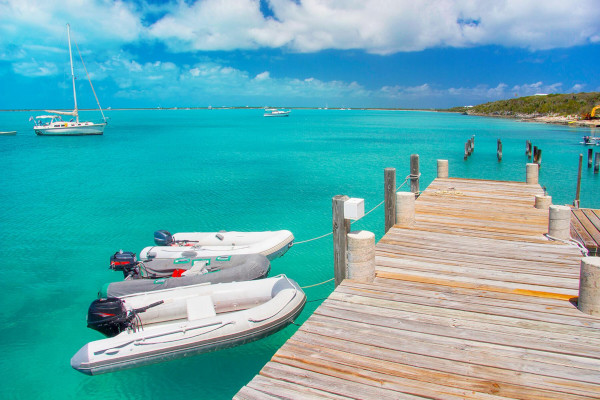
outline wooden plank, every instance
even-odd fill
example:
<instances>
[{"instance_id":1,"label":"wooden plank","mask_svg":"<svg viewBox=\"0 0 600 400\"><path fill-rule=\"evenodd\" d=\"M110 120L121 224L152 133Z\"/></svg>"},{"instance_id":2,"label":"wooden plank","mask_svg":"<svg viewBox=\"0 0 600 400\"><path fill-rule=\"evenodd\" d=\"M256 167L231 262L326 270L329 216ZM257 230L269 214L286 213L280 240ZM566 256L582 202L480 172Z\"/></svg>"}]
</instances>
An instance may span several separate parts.
<instances>
[{"instance_id":1,"label":"wooden plank","mask_svg":"<svg viewBox=\"0 0 600 400\"><path fill-rule=\"evenodd\" d=\"M573 214L579 221L586 231L591 240L596 246L600 241L600 233L597 229L595 225L594 225L583 211L584 210L578 210L578 212L573 212Z\"/></svg>"},{"instance_id":2,"label":"wooden plank","mask_svg":"<svg viewBox=\"0 0 600 400\"><path fill-rule=\"evenodd\" d=\"M294 399L302 400L307 399L329 399L327 400L345 399L345 397L336 395L332 393L307 387L293 383L283 381L270 378L260 375L259 375L249 383L250 387L263 394L277 396L277 398Z\"/></svg>"}]
</instances>

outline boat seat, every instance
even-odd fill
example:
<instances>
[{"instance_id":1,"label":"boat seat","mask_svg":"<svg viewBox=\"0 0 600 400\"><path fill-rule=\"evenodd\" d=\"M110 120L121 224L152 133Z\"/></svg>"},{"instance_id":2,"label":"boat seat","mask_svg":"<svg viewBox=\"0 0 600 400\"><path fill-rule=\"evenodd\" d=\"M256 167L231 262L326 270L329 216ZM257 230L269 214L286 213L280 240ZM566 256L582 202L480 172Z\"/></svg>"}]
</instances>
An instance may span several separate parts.
<instances>
[{"instance_id":1,"label":"boat seat","mask_svg":"<svg viewBox=\"0 0 600 400\"><path fill-rule=\"evenodd\" d=\"M187 319L190 321L216 316L216 312L214 306L211 296L197 296L187 300Z\"/></svg>"}]
</instances>

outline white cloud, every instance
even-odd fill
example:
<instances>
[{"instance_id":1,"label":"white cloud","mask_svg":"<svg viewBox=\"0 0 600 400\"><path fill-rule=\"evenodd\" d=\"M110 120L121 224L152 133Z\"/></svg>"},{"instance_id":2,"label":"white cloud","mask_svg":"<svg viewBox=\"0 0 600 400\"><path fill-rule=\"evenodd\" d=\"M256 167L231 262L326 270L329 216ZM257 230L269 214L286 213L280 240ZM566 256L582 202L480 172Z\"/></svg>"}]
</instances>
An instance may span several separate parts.
<instances>
[{"instance_id":1,"label":"white cloud","mask_svg":"<svg viewBox=\"0 0 600 400\"><path fill-rule=\"evenodd\" d=\"M258 0L206 0L193 3L179 2L173 4L169 13L150 27L150 35L164 42L175 51L207 50L254 49L260 47L286 47L297 52L311 52L327 49L363 49L369 53L386 54L402 51L416 51L439 46L455 46L501 45L537 49L545 49L597 42L600 35L600 6L596 0L582 0L574 3L561 0L549 0L542 2L531 0L500 0L493 2L479 2L468 0L355 0L338 1L306 0L300 2L289 0L269 0L269 5L275 17L262 16Z\"/></svg>"}]
</instances>

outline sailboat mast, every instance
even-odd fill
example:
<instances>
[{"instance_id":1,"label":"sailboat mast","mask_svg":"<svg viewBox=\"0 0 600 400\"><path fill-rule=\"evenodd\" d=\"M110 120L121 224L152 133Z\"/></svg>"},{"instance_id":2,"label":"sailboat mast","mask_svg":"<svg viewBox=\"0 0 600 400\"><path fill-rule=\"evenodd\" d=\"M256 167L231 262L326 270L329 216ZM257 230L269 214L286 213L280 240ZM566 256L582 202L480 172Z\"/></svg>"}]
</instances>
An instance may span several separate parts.
<instances>
[{"instance_id":1,"label":"sailboat mast","mask_svg":"<svg viewBox=\"0 0 600 400\"><path fill-rule=\"evenodd\" d=\"M77 102L74 71L72 57L71 43L70 32L70 26L71 25L67 24L67 28L69 47L70 63L72 79L73 90L74 102L74 113L76 118L76 122L79 123L78 109Z\"/></svg>"}]
</instances>

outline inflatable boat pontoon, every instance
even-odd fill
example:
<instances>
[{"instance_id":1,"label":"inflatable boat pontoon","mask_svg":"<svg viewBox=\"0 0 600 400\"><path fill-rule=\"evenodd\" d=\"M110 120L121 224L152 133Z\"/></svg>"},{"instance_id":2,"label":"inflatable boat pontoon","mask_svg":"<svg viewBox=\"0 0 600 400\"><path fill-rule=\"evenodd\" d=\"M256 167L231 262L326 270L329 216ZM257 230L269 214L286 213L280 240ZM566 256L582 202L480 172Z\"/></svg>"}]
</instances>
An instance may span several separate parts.
<instances>
[{"instance_id":1,"label":"inflatable boat pontoon","mask_svg":"<svg viewBox=\"0 0 600 400\"><path fill-rule=\"evenodd\" d=\"M188 257L188 258L243 254L264 254L270 261L281 256L293 245L294 235L288 230L253 232L222 231L218 232L191 232L177 233L172 235L167 231L161 230L155 232L154 237L156 245L144 248L140 253L140 259L144 261L156 258L177 258Z\"/></svg>"},{"instance_id":2,"label":"inflatable boat pontoon","mask_svg":"<svg viewBox=\"0 0 600 400\"><path fill-rule=\"evenodd\" d=\"M105 334L108 338L90 342L81 348L71 359L71 366L82 373L94 375L126 369L235 346L263 338L287 326L300 314L306 302L306 295L295 282L284 275L260 280L209 285L204 284L131 295L118 298L98 299L91 304L88 314L88 326Z\"/></svg>"},{"instance_id":3,"label":"inflatable boat pontoon","mask_svg":"<svg viewBox=\"0 0 600 400\"><path fill-rule=\"evenodd\" d=\"M203 283L219 283L248 281L267 277L270 271L270 262L264 255L258 254L237 255L200 258L154 259L143 262L138 262L133 252L117 252L111 258L111 269L122 271L126 278L124 281L110 283L104 286L98 296L102 298L111 297L120 297L131 294L192 285Z\"/></svg>"}]
</instances>

